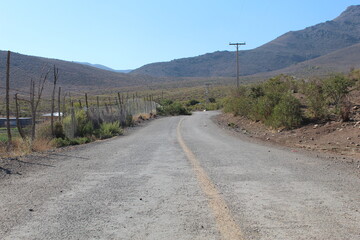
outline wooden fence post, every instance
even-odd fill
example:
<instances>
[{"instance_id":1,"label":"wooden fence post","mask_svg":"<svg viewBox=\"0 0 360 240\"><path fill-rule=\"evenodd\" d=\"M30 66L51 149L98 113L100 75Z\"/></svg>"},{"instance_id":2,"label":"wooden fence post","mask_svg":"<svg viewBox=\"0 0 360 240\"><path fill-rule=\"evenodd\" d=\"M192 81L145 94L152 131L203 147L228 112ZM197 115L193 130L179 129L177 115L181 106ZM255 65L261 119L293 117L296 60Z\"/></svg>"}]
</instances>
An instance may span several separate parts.
<instances>
[{"instance_id":1,"label":"wooden fence post","mask_svg":"<svg viewBox=\"0 0 360 240\"><path fill-rule=\"evenodd\" d=\"M23 131L19 118L19 113L20 107L18 103L18 99L17 95L18 95L16 92L15 97L16 113L16 123L18 131L23 140L27 139L26 138L26 137Z\"/></svg>"},{"instance_id":2,"label":"wooden fence post","mask_svg":"<svg viewBox=\"0 0 360 240\"><path fill-rule=\"evenodd\" d=\"M52 95L51 104L51 130L52 136L55 136L54 127L54 118L55 102L55 95L56 85L58 78L58 68L55 67L55 64L54 66L53 72L54 76L54 83Z\"/></svg>"},{"instance_id":3,"label":"wooden fence post","mask_svg":"<svg viewBox=\"0 0 360 240\"><path fill-rule=\"evenodd\" d=\"M7 122L6 120L7 134L8 139L7 146L7 151L10 151L12 146L12 139L10 125L10 106L9 108L10 100L9 96L10 86L10 51L9 50L7 54L7 58L6 77L6 116Z\"/></svg>"},{"instance_id":4,"label":"wooden fence post","mask_svg":"<svg viewBox=\"0 0 360 240\"><path fill-rule=\"evenodd\" d=\"M98 126L100 126L100 107L99 100L99 96L97 96L97 118Z\"/></svg>"},{"instance_id":5,"label":"wooden fence post","mask_svg":"<svg viewBox=\"0 0 360 240\"><path fill-rule=\"evenodd\" d=\"M61 112L61 87L59 87L58 96L58 120L60 123L62 119Z\"/></svg>"},{"instance_id":6,"label":"wooden fence post","mask_svg":"<svg viewBox=\"0 0 360 240\"><path fill-rule=\"evenodd\" d=\"M87 112L89 108L88 101L87 93L85 93L85 101Z\"/></svg>"}]
</instances>

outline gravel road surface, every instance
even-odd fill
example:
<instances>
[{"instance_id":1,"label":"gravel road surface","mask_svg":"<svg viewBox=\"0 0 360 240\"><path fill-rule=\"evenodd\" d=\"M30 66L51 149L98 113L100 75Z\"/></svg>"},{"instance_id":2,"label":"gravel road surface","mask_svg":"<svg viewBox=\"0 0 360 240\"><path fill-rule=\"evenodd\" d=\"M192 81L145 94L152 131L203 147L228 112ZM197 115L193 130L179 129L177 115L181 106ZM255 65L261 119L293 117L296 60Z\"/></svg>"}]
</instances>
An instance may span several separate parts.
<instances>
[{"instance_id":1,"label":"gravel road surface","mask_svg":"<svg viewBox=\"0 0 360 240\"><path fill-rule=\"evenodd\" d=\"M187 239L266 239L283 240L316 239L331 240L360 239L360 179L357 170L325 158L318 158L284 149L254 143L235 136L219 127L210 119L217 112L201 112L189 116L172 117L155 120L125 136L90 144L46 156L46 164L36 164L21 175L10 175L0 180L0 239Z\"/></svg>"}]
</instances>

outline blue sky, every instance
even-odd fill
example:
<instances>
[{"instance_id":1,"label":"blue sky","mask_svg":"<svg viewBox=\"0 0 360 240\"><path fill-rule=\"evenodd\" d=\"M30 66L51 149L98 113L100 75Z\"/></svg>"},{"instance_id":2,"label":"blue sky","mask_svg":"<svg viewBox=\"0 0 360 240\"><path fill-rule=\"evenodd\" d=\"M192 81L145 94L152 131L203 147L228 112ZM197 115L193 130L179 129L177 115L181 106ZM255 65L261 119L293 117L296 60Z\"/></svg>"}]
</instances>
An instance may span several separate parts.
<instances>
[{"instance_id":1,"label":"blue sky","mask_svg":"<svg viewBox=\"0 0 360 240\"><path fill-rule=\"evenodd\" d=\"M96 0L64 0L60 1L46 0L14 0L10 1L0 0L0 49L13 51L25 54L74 61L78 61L102 64L115 69L134 69L148 63L173 60L178 58L195 56L216 51L229 50L234 51L234 47L228 45L229 42L244 41L248 44L240 49L253 49L289 31L299 30L309 26L335 18L350 5L360 4L359 0L304 0L300 1L282 0L170 0Z\"/></svg>"}]
</instances>

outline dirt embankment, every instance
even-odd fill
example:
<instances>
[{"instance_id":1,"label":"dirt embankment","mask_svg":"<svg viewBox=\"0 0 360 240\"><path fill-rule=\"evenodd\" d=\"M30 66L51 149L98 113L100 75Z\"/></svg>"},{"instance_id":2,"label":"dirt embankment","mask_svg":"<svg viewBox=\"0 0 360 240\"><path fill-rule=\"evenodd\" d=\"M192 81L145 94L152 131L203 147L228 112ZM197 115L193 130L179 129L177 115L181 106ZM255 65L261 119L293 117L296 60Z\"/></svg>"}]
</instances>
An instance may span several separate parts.
<instances>
[{"instance_id":1,"label":"dirt embankment","mask_svg":"<svg viewBox=\"0 0 360 240\"><path fill-rule=\"evenodd\" d=\"M263 141L274 143L297 149L305 149L311 151L315 151L334 154L345 157L346 156L355 159L360 159L360 121L342 122L332 121L321 124L310 124L294 130L271 130L265 127L262 123L249 120L248 119L230 114L221 114L216 117L215 120L218 124L234 131ZM357 163L357 167L360 168L359 163Z\"/></svg>"}]
</instances>

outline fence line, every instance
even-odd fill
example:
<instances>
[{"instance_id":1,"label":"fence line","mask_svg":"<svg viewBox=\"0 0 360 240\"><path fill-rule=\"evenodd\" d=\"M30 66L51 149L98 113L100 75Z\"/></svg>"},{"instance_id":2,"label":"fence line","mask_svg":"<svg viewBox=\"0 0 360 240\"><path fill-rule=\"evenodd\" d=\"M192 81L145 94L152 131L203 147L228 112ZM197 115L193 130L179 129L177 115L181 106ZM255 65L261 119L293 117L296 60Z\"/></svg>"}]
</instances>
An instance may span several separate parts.
<instances>
[{"instance_id":1,"label":"fence line","mask_svg":"<svg viewBox=\"0 0 360 240\"><path fill-rule=\"evenodd\" d=\"M123 126L129 125L129 121L132 121L134 117L148 114L152 115L156 114L156 108L159 106L156 102L139 98L132 98L130 99L120 99L120 101L116 101L116 104L106 104L100 107L98 103L96 106L85 107L70 107L65 116L70 116L70 124L64 130L66 136L70 138L74 138L76 134L77 129L76 116L76 111L83 110L86 112L88 118L93 124L95 126L99 127L103 123L108 123L117 121Z\"/></svg>"}]
</instances>

